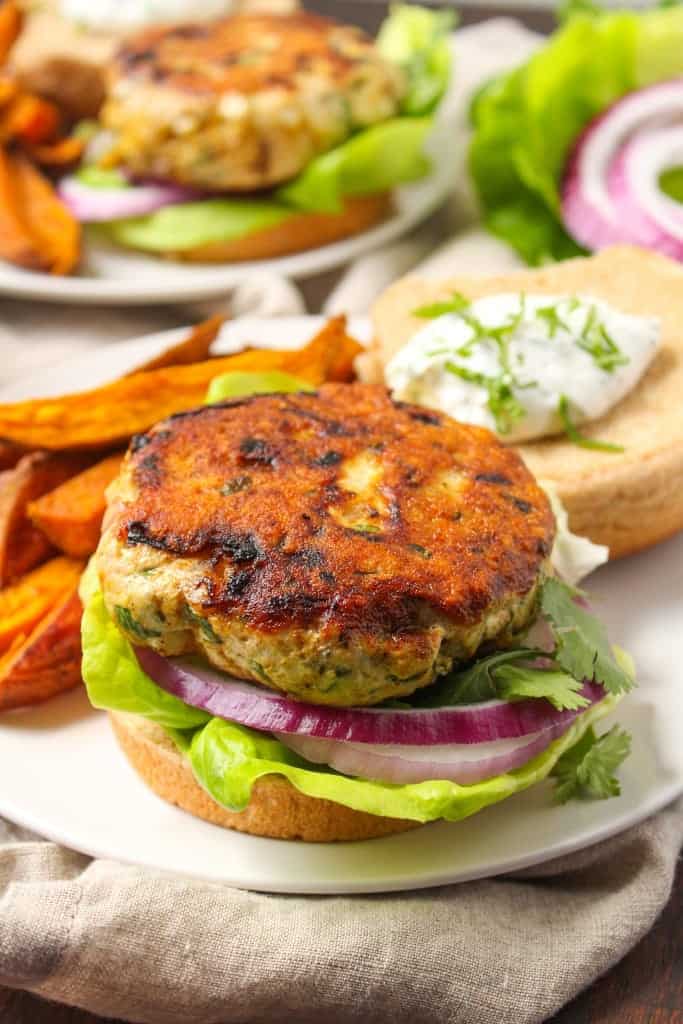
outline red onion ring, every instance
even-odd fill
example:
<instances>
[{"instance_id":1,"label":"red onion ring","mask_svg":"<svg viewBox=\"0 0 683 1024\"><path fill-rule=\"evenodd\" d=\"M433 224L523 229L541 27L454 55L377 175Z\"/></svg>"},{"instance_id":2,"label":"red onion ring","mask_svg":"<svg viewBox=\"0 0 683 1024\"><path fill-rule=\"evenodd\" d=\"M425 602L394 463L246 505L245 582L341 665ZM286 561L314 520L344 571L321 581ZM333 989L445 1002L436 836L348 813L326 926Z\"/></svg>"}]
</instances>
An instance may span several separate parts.
<instances>
[{"instance_id":1,"label":"red onion ring","mask_svg":"<svg viewBox=\"0 0 683 1024\"><path fill-rule=\"evenodd\" d=\"M573 720L577 712L556 710L548 701L531 699L514 702L494 700L477 704L438 708L413 708L407 709L330 707L295 701L275 691L230 677L208 666L198 666L181 659L168 659L149 648L135 647L135 653L142 670L159 686L191 706L203 709L211 714L261 731L317 737L368 744L432 745L443 744L471 744L529 736L551 726L565 729ZM603 688L594 682L585 682L581 692L592 704L605 697Z\"/></svg>"}]
</instances>

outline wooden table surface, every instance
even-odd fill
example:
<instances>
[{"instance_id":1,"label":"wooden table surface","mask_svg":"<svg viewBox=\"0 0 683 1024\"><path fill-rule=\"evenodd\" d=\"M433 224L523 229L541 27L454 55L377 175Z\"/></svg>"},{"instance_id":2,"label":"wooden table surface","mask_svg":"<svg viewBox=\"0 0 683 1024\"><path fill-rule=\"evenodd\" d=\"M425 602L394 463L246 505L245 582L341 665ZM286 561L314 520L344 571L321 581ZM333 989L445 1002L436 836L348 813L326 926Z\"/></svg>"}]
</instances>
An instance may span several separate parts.
<instances>
[{"instance_id":1,"label":"wooden table surface","mask_svg":"<svg viewBox=\"0 0 683 1024\"><path fill-rule=\"evenodd\" d=\"M623 961L553 1018L547 1024L683 1024L683 863L680 863L671 900L653 929ZM0 992L0 1024L123 1024L50 1003L24 993ZM383 0L308 0L307 7L338 18L355 22L374 32L386 13L387 5ZM537 31L548 31L553 23L550 15L533 8L506 9L459 4L460 24L472 23L495 14L513 13Z\"/></svg>"}]
</instances>

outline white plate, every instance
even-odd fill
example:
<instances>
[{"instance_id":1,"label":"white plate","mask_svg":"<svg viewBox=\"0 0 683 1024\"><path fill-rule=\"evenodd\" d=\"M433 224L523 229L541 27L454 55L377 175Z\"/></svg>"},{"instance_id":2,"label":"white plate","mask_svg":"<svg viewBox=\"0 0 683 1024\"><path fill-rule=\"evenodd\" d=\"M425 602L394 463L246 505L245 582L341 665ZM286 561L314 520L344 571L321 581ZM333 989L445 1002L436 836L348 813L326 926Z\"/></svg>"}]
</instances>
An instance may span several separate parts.
<instances>
[{"instance_id":1,"label":"white plate","mask_svg":"<svg viewBox=\"0 0 683 1024\"><path fill-rule=\"evenodd\" d=\"M456 184L456 167L462 136L458 129L464 115L465 96L456 75L439 109L433 134L427 147L433 159L433 170L425 179L395 190L395 213L381 224L358 235L316 249L274 259L228 264L185 264L131 251L87 238L82 263L77 272L69 277L57 277L0 262L0 294L68 304L121 304L174 303L207 299L226 294L239 282L257 273L275 273L286 277L302 279L347 264L362 255L398 239L425 219L443 203Z\"/></svg>"},{"instance_id":2,"label":"white plate","mask_svg":"<svg viewBox=\"0 0 683 1024\"><path fill-rule=\"evenodd\" d=\"M603 802L574 802L561 807L552 804L550 783L544 783L460 823L438 823L406 834L373 841L321 846L261 839L223 830L198 820L160 801L140 782L117 748L104 715L91 709L82 691L76 691L34 709L0 716L0 814L61 843L92 855L111 858L262 891L315 893L374 892L433 886L508 872L583 848L629 827L667 804L683 791L683 663L676 648L683 618L683 535L648 552L603 568L590 580L590 590L613 636L633 653L639 670L640 688L624 700L615 717L633 733L633 753L621 771L622 796ZM114 347L68 365L61 380L54 370L0 393L0 399L57 392L67 379L71 388L85 388L133 366L178 336L177 331ZM271 321L246 320L225 328L220 347L227 350L247 341L279 347L309 338L321 321L313 318ZM351 326L360 333L367 333L367 324L360 320Z\"/></svg>"}]
</instances>

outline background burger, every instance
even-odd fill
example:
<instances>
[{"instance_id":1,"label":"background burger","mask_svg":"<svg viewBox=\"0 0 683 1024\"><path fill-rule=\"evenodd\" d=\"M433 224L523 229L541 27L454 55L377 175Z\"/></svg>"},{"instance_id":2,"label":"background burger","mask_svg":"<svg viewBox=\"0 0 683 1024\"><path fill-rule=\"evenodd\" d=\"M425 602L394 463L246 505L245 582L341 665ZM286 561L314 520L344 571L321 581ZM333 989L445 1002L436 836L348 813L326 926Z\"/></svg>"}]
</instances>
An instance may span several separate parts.
<instances>
[{"instance_id":1,"label":"background burger","mask_svg":"<svg viewBox=\"0 0 683 1024\"><path fill-rule=\"evenodd\" d=\"M620 790L614 771L628 751L629 738L616 727L598 738L592 728L633 684L632 668L570 584L554 575L551 557L557 526L548 498L517 455L483 428L457 423L439 412L394 402L381 386L326 384L313 393L296 380L263 383L280 392L234 397L243 381L229 374L211 394L231 398L178 415L133 440L121 474L110 490L102 538L83 585L83 674L93 705L109 710L121 747L145 780L160 796L209 821L258 835L324 841L385 835L437 819L461 819L554 774L559 798L612 795Z\"/></svg>"},{"instance_id":2,"label":"background burger","mask_svg":"<svg viewBox=\"0 0 683 1024\"><path fill-rule=\"evenodd\" d=\"M26 15L23 31L12 52L11 70L25 88L55 101L66 116L75 120L97 117L106 92L106 69L125 35L147 25L175 22L188 18L200 22L233 13L265 10L282 13L296 9L297 0L162 0L153 0L143 3L138 0L42 0L39 5L27 0L21 5Z\"/></svg>"},{"instance_id":3,"label":"background burger","mask_svg":"<svg viewBox=\"0 0 683 1024\"><path fill-rule=\"evenodd\" d=\"M398 6L385 23L375 43L359 29L306 12L237 14L206 23L193 22L146 29L125 39L108 66L106 93L88 163L61 184L60 195L80 221L97 224L109 240L121 245L187 260L226 261L265 258L316 247L364 230L388 216L392 191L397 185L423 177L430 170L424 148L434 112L446 88L449 74L448 14Z\"/></svg>"}]
</instances>

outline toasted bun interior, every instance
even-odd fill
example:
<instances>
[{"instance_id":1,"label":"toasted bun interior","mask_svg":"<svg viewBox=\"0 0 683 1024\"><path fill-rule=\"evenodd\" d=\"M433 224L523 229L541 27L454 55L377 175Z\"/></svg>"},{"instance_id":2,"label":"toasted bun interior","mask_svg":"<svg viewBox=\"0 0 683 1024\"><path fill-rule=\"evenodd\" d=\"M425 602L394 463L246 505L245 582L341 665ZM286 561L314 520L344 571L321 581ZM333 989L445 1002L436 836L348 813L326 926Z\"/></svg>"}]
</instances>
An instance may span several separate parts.
<instances>
[{"instance_id":1,"label":"toasted bun interior","mask_svg":"<svg viewBox=\"0 0 683 1024\"><path fill-rule=\"evenodd\" d=\"M215 263L240 262L274 258L321 247L365 231L387 218L393 210L392 198L388 191L373 195L347 199L342 210L336 213L301 212L281 223L237 239L215 242L189 249L165 253L168 257L182 261Z\"/></svg>"},{"instance_id":2,"label":"toasted bun interior","mask_svg":"<svg viewBox=\"0 0 683 1024\"><path fill-rule=\"evenodd\" d=\"M248 808L241 812L232 812L214 801L196 781L188 762L161 727L139 716L111 711L109 715L114 732L123 751L140 776L158 796L192 814L214 824L258 836L282 839L296 839L312 842L327 842L369 839L401 832L420 826L418 822L381 817L353 810L330 801L316 799L302 794L281 776L265 776L255 783Z\"/></svg>"},{"instance_id":3,"label":"toasted bun interior","mask_svg":"<svg viewBox=\"0 0 683 1024\"><path fill-rule=\"evenodd\" d=\"M683 416L680 409L683 392L683 266L656 254L631 247L615 247L590 258L577 259L541 268L494 275L461 275L437 282L408 277L389 287L372 309L376 341L358 369L364 380L382 380L384 366L424 323L412 314L417 307L443 299L458 291L472 300L496 293L513 292L593 295L628 313L659 318L661 325L661 348L638 386L606 415L582 428L587 435L625 447L620 455L578 447L562 435L516 446L537 480L554 483L569 515L572 530L610 548L610 557L619 557L648 547L683 529Z\"/></svg>"}]
</instances>

